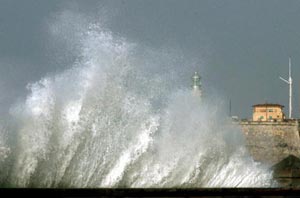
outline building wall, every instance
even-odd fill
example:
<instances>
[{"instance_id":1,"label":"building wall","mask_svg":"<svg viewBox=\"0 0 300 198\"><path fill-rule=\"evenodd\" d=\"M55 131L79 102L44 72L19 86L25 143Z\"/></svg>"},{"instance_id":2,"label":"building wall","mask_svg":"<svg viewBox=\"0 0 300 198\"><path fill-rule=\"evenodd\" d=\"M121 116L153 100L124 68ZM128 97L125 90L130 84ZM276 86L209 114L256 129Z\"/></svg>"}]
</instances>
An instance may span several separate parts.
<instances>
[{"instance_id":1,"label":"building wall","mask_svg":"<svg viewBox=\"0 0 300 198\"><path fill-rule=\"evenodd\" d=\"M254 160L265 163L269 165L273 165L277 163L291 154L297 156L295 157L300 157L300 139L299 134L298 121L288 122L259 122L243 121L245 122L240 122L240 126L246 138L246 143L250 153L253 156Z\"/></svg>"},{"instance_id":2,"label":"building wall","mask_svg":"<svg viewBox=\"0 0 300 198\"><path fill-rule=\"evenodd\" d=\"M274 107L270 106L261 106L257 107L254 107L253 112L253 121L261 121L276 120L280 121L284 119L284 115L282 109L282 108L275 106Z\"/></svg>"}]
</instances>

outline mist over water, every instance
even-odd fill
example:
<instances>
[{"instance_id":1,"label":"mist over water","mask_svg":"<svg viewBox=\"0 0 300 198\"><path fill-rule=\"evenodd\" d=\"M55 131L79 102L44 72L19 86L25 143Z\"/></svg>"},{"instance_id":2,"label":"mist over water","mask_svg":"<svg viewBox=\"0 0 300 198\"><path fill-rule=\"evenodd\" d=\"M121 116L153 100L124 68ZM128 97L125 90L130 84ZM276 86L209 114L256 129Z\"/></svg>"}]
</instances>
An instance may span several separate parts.
<instances>
[{"instance_id":1,"label":"mist over water","mask_svg":"<svg viewBox=\"0 0 300 198\"><path fill-rule=\"evenodd\" d=\"M188 73L192 68L187 68L187 72L181 72L186 69L177 65L182 63L176 53L165 53L161 49L151 50L136 43L131 43L95 23L89 23L80 28L80 32L75 39L78 45L76 62L63 72L46 76L37 82L29 84L27 97L10 108L10 123L1 123L0 154L0 182L2 186L23 187L216 187L271 187L272 174L267 168L253 161L246 149L242 133L238 128L232 125L222 109L222 99L204 94L203 99L193 96L191 88L183 84L182 75L187 73L189 78L193 73Z\"/></svg>"}]
</instances>

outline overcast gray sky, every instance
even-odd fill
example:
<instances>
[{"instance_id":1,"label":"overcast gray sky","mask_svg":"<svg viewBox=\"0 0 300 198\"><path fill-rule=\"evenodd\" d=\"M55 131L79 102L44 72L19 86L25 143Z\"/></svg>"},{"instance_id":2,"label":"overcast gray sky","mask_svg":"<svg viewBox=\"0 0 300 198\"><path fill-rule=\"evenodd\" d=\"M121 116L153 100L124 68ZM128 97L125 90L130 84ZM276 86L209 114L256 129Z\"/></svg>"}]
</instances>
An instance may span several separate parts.
<instances>
[{"instance_id":1,"label":"overcast gray sky","mask_svg":"<svg viewBox=\"0 0 300 198\"><path fill-rule=\"evenodd\" d=\"M66 49L62 46L51 45L47 26L54 20L56 15L63 10L70 10L75 13L86 15L92 20L103 20L112 32L133 42L155 49L159 49L163 47L179 49L188 57L197 57L201 59L203 80L205 85L218 91L224 98L224 105L227 105L230 98L232 102L232 112L240 117L251 117L251 105L258 103L270 102L283 104L287 114L288 106L288 86L277 78L280 74L287 79L288 71L288 57L292 57L292 63L294 86L294 116L299 117L300 37L300 0L281 1L277 0L243 0L191 0L187 1L167 0L151 0L95 1L91 0L81 1L61 1L55 0L47 1L25 0L0 0L0 86L1 94L0 99L1 105L7 107L16 99L26 94L25 87L27 83L36 81L48 73L60 71L70 66L76 55L66 53L61 57L59 52Z\"/></svg>"}]
</instances>

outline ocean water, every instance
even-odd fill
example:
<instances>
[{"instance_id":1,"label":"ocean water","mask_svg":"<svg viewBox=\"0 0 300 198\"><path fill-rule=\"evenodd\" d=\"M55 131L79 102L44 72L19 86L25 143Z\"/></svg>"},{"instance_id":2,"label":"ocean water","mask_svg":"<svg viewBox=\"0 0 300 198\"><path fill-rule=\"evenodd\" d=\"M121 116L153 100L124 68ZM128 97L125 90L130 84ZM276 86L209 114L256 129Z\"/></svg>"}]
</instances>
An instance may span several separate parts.
<instances>
[{"instance_id":1,"label":"ocean water","mask_svg":"<svg viewBox=\"0 0 300 198\"><path fill-rule=\"evenodd\" d=\"M204 94L202 98L193 95L190 87L191 81L186 81L187 86L180 86L179 80L182 68L173 70L173 65L176 61L176 57L158 50L147 50L137 43L132 43L95 23L90 23L83 27L78 38L77 60L63 72L47 75L36 82L27 85L28 92L27 97L10 107L10 123L2 122L0 126L0 182L1 186L20 187L77 187L81 188L92 187L180 187L184 188L197 187L270 187L272 183L272 172L262 165L253 161L246 148L243 135L239 128L232 125L222 109L222 99Z\"/></svg>"}]
</instances>

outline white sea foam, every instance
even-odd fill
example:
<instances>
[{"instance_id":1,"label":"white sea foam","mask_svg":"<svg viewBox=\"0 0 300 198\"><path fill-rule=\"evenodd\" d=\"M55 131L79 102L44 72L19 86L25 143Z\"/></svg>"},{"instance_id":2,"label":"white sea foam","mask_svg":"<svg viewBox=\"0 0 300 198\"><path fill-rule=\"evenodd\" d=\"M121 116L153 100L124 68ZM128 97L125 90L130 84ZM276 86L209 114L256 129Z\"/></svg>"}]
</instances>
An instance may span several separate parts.
<instances>
[{"instance_id":1,"label":"white sea foam","mask_svg":"<svg viewBox=\"0 0 300 198\"><path fill-rule=\"evenodd\" d=\"M160 72L156 63L173 64L176 57L170 63L170 53L165 60L163 54L159 53L158 60L152 61L153 56L138 55L142 47L128 42L101 28L96 24L90 24L80 38L81 52L73 66L62 73L46 77L28 86L29 92L26 99L11 108L11 116L14 120L14 126L10 129L12 134L16 134L14 141L0 142L0 163L2 170L1 185L21 187L166 187L263 187L271 186L271 172L261 165L253 161L246 150L242 133L229 122L222 112L220 101L207 95L201 100L194 96L189 89L176 88L178 78L174 77L168 79L165 71Z\"/></svg>"}]
</instances>

